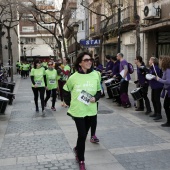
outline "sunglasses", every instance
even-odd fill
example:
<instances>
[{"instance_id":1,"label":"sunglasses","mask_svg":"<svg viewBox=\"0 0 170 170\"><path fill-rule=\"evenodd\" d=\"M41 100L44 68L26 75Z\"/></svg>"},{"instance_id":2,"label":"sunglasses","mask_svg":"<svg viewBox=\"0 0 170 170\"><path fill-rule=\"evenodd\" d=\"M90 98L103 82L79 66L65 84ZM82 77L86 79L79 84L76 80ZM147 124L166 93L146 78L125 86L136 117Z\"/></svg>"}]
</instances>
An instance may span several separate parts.
<instances>
[{"instance_id":1,"label":"sunglasses","mask_svg":"<svg viewBox=\"0 0 170 170\"><path fill-rule=\"evenodd\" d=\"M54 64L48 64L48 66L52 66Z\"/></svg>"},{"instance_id":2,"label":"sunglasses","mask_svg":"<svg viewBox=\"0 0 170 170\"><path fill-rule=\"evenodd\" d=\"M92 62L95 60L93 59L85 59L81 61L88 62L90 62L88 61Z\"/></svg>"}]
</instances>

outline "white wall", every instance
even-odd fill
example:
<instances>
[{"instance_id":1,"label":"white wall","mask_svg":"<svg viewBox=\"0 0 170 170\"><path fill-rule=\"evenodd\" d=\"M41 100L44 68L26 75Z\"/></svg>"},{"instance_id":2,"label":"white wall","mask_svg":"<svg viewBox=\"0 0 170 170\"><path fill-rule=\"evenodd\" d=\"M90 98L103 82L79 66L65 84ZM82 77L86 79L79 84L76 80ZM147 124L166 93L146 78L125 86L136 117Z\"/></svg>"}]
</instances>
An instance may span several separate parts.
<instances>
[{"instance_id":1,"label":"white wall","mask_svg":"<svg viewBox=\"0 0 170 170\"><path fill-rule=\"evenodd\" d=\"M53 50L48 46L50 45L45 44L43 40L40 38L36 38L36 44L27 44L23 46L26 47L26 56L48 56L52 55L52 56L54 55Z\"/></svg>"}]
</instances>

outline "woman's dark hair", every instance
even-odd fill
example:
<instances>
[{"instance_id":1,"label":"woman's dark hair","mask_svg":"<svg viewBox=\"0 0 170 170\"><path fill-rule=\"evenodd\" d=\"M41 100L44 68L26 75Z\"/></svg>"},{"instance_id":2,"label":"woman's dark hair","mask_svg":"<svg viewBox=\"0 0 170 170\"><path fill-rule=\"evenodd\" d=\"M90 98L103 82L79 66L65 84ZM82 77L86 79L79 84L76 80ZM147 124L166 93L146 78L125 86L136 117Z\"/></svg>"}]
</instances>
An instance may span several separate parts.
<instances>
[{"instance_id":1,"label":"woman's dark hair","mask_svg":"<svg viewBox=\"0 0 170 170\"><path fill-rule=\"evenodd\" d=\"M89 55L92 60L92 54L88 52L83 52L79 54L74 64L76 70L79 71L80 68L82 67L79 65L82 61L83 58L85 55ZM93 68L90 68L93 69ZM93 67L93 66L92 67Z\"/></svg>"},{"instance_id":2,"label":"woman's dark hair","mask_svg":"<svg viewBox=\"0 0 170 170\"><path fill-rule=\"evenodd\" d=\"M70 58L66 57L65 58L68 64L70 63Z\"/></svg>"},{"instance_id":3,"label":"woman's dark hair","mask_svg":"<svg viewBox=\"0 0 170 170\"><path fill-rule=\"evenodd\" d=\"M110 55L106 55L105 58L109 60L110 60L111 56Z\"/></svg>"},{"instance_id":4,"label":"woman's dark hair","mask_svg":"<svg viewBox=\"0 0 170 170\"><path fill-rule=\"evenodd\" d=\"M136 56L136 60L137 60L143 65L145 65L144 61L143 63L143 58L140 56Z\"/></svg>"},{"instance_id":5,"label":"woman's dark hair","mask_svg":"<svg viewBox=\"0 0 170 170\"><path fill-rule=\"evenodd\" d=\"M113 61L117 61L117 57L116 56L112 56L111 58Z\"/></svg>"},{"instance_id":6,"label":"woman's dark hair","mask_svg":"<svg viewBox=\"0 0 170 170\"><path fill-rule=\"evenodd\" d=\"M34 63L34 69L38 68L37 67L37 63L41 63L40 62L39 60L35 60Z\"/></svg>"},{"instance_id":7,"label":"woman's dark hair","mask_svg":"<svg viewBox=\"0 0 170 170\"><path fill-rule=\"evenodd\" d=\"M99 66L101 64L99 60L96 60L95 63L96 66Z\"/></svg>"}]
</instances>

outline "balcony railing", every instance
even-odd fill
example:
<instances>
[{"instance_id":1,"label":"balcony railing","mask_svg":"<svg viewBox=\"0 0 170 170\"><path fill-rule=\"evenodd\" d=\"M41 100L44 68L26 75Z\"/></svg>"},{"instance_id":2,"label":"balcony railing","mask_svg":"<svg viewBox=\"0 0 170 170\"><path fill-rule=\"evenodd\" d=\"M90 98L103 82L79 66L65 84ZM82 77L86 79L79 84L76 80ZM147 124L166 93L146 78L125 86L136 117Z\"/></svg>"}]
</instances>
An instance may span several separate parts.
<instances>
[{"instance_id":1,"label":"balcony railing","mask_svg":"<svg viewBox=\"0 0 170 170\"><path fill-rule=\"evenodd\" d=\"M130 6L126 8L121 11L121 26L125 26L123 25L134 23L133 16L134 18L134 7L132 6ZM105 20L101 21L100 26L101 29L100 30L101 32L105 31L104 32L108 32L110 30L117 29L118 27L118 13L117 13L113 15L112 20L111 18L106 28L105 29L104 31L104 29L105 25L107 21L108 20Z\"/></svg>"},{"instance_id":2,"label":"balcony railing","mask_svg":"<svg viewBox=\"0 0 170 170\"><path fill-rule=\"evenodd\" d=\"M96 36L100 34L100 24L94 24L94 25L90 27L90 36Z\"/></svg>"}]
</instances>

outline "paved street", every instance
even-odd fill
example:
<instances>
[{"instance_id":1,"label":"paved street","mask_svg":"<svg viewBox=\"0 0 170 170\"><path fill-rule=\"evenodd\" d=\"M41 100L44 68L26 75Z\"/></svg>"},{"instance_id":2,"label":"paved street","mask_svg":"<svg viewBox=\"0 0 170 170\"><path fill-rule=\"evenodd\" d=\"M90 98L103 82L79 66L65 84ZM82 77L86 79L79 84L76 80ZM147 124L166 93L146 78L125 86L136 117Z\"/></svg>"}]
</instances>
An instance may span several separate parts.
<instances>
[{"instance_id":1,"label":"paved street","mask_svg":"<svg viewBox=\"0 0 170 170\"><path fill-rule=\"evenodd\" d=\"M47 115L45 118L41 117L41 111L38 115L35 112L33 96L31 89L31 83L30 79L20 79L19 76L15 76L16 84L15 90L16 96L12 106L7 107L6 114L0 116L0 170L78 170L78 165L75 160L71 149L75 146L77 135L76 129L73 120L66 115L67 109L60 106L60 101L57 101L56 105L57 111L53 113L50 109L50 100L46 109ZM159 125L165 121L165 114L163 120L159 122L155 122L149 117L142 112L134 112L135 108L123 109L125 108L118 107L111 100L105 99L100 99L98 119L97 135L100 140L100 144L94 144L90 143L90 135L86 142L85 164L86 163L87 170L170 170L170 128L163 128ZM130 89L134 89L134 85L131 85Z\"/></svg>"}]
</instances>

